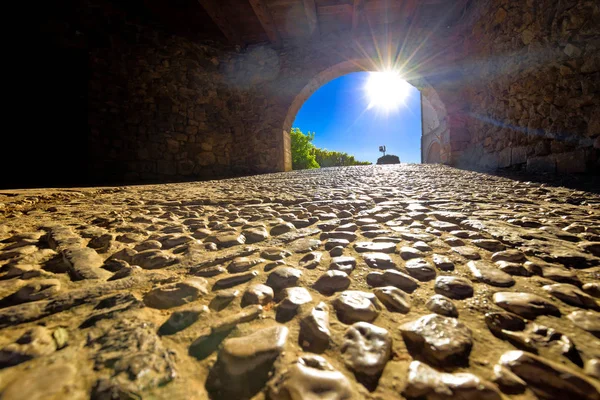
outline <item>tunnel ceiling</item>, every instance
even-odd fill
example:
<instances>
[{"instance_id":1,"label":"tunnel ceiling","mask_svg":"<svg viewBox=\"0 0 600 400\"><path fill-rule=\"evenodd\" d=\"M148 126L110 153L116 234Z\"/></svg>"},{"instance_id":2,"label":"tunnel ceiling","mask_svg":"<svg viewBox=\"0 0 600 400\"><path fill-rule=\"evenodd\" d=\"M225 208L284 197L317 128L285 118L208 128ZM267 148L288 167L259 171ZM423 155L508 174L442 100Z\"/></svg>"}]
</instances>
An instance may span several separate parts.
<instances>
[{"instance_id":1,"label":"tunnel ceiling","mask_svg":"<svg viewBox=\"0 0 600 400\"><path fill-rule=\"evenodd\" d=\"M471 1L466 0L256 0L138 0L143 2L142 8L135 11L137 16L149 17L153 22L174 33L204 39L208 38L242 46L268 41L277 46L284 46L297 41L316 40L320 37L341 32L350 33L354 36L366 35L381 30L391 30L407 26L417 27L422 29L454 26L460 21Z\"/></svg>"}]
</instances>

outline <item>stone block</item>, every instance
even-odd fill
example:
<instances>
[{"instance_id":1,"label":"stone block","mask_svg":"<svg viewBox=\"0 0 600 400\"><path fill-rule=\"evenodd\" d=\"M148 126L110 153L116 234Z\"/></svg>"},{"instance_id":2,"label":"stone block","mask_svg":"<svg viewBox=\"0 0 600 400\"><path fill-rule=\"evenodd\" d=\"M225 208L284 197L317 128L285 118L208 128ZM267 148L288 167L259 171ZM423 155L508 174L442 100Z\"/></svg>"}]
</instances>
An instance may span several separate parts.
<instances>
[{"instance_id":1,"label":"stone block","mask_svg":"<svg viewBox=\"0 0 600 400\"><path fill-rule=\"evenodd\" d=\"M487 169L494 170L498 168L498 153L487 153L489 154L485 154L480 158L479 163L479 165Z\"/></svg>"},{"instance_id":2,"label":"stone block","mask_svg":"<svg viewBox=\"0 0 600 400\"><path fill-rule=\"evenodd\" d=\"M169 175L175 175L177 171L175 163L171 161L165 160L159 160L157 163L157 172L162 174Z\"/></svg>"},{"instance_id":3,"label":"stone block","mask_svg":"<svg viewBox=\"0 0 600 400\"><path fill-rule=\"evenodd\" d=\"M536 142L535 149L535 155L538 156L545 156L549 154L550 154L550 145L549 141L545 140L544 140L537 143Z\"/></svg>"},{"instance_id":4,"label":"stone block","mask_svg":"<svg viewBox=\"0 0 600 400\"><path fill-rule=\"evenodd\" d=\"M556 161L553 155L547 155L549 156L537 157L532 157L528 158L527 162L527 166L526 168L528 172L549 172L553 173L556 172Z\"/></svg>"},{"instance_id":5,"label":"stone block","mask_svg":"<svg viewBox=\"0 0 600 400\"><path fill-rule=\"evenodd\" d=\"M195 165L193 161L189 160L183 160L179 162L178 169L179 174L184 175L189 175L193 173Z\"/></svg>"},{"instance_id":6,"label":"stone block","mask_svg":"<svg viewBox=\"0 0 600 400\"><path fill-rule=\"evenodd\" d=\"M564 49L564 53L570 57L571 57L575 58L580 56L582 52L581 49L580 49L575 46L571 44L567 44Z\"/></svg>"},{"instance_id":7,"label":"stone block","mask_svg":"<svg viewBox=\"0 0 600 400\"><path fill-rule=\"evenodd\" d=\"M200 153L197 160L200 166L206 166L215 164L216 160L216 155L210 152L203 152L201 153Z\"/></svg>"},{"instance_id":8,"label":"stone block","mask_svg":"<svg viewBox=\"0 0 600 400\"><path fill-rule=\"evenodd\" d=\"M575 146L571 143L564 140L553 140L550 147L551 149L551 153L555 154L560 153L564 153L569 152L573 150Z\"/></svg>"},{"instance_id":9,"label":"stone block","mask_svg":"<svg viewBox=\"0 0 600 400\"><path fill-rule=\"evenodd\" d=\"M586 157L585 150L581 149L575 151L557 154L555 155L556 161L557 169L559 173L581 173L586 171Z\"/></svg>"},{"instance_id":10,"label":"stone block","mask_svg":"<svg viewBox=\"0 0 600 400\"><path fill-rule=\"evenodd\" d=\"M512 148L508 147L498 153L497 159L498 163L498 168L505 168L510 166L511 164L511 149Z\"/></svg>"},{"instance_id":11,"label":"stone block","mask_svg":"<svg viewBox=\"0 0 600 400\"><path fill-rule=\"evenodd\" d=\"M511 149L511 163L512 165L525 163L527 162L527 148L523 146L519 147L515 147Z\"/></svg>"},{"instance_id":12,"label":"stone block","mask_svg":"<svg viewBox=\"0 0 600 400\"><path fill-rule=\"evenodd\" d=\"M178 142L175 140L171 139L167 139L166 141L167 147L167 151L171 153L177 153L179 150L179 142Z\"/></svg>"}]
</instances>

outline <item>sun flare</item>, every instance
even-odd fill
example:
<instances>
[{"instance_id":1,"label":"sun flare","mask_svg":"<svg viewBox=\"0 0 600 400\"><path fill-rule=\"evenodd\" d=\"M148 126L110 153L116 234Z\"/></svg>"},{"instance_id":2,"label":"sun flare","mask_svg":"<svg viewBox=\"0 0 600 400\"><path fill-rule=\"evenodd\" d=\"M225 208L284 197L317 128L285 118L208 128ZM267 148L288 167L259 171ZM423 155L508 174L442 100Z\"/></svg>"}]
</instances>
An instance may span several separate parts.
<instances>
[{"instance_id":1,"label":"sun flare","mask_svg":"<svg viewBox=\"0 0 600 400\"><path fill-rule=\"evenodd\" d=\"M400 107L404 102L409 92L411 85L401 77L399 73L395 71L384 71L380 72L371 72L367 81L366 90L370 102L368 108L377 108L386 111L391 111Z\"/></svg>"}]
</instances>

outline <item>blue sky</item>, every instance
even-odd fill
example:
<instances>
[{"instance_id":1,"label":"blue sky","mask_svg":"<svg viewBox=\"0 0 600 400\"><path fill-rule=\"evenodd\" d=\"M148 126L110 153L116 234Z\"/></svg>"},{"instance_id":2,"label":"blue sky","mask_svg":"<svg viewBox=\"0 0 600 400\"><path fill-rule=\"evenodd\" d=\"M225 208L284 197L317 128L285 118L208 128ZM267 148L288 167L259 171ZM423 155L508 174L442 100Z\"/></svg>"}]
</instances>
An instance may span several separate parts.
<instances>
[{"instance_id":1,"label":"blue sky","mask_svg":"<svg viewBox=\"0 0 600 400\"><path fill-rule=\"evenodd\" d=\"M386 145L388 154L394 154L400 157L401 162L420 163L421 112L420 103L420 92L411 85L404 104L397 109L388 112L376 106L368 109L371 101L365 88L370 72L358 72L345 75L329 82L314 93L303 105L297 115L293 127L299 127L303 133L310 131L315 133L314 144L318 147L344 152L355 156L357 160L375 162L382 154L378 151L379 145Z\"/></svg>"}]
</instances>

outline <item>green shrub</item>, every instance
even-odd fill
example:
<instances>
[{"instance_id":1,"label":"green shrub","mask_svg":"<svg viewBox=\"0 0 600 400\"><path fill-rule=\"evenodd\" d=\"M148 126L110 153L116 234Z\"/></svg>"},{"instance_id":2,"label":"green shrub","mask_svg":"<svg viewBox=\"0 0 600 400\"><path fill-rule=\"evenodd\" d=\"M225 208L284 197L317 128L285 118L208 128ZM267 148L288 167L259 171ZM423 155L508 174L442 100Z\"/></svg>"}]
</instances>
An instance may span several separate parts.
<instances>
[{"instance_id":1,"label":"green shrub","mask_svg":"<svg viewBox=\"0 0 600 400\"><path fill-rule=\"evenodd\" d=\"M291 138L292 166L294 170L301 169L308 169L324 167L364 165L369 165L372 163L357 161L353 156L346 153L317 148L312 142L314 139L315 133L308 132L305 136L298 128L292 128L290 134Z\"/></svg>"}]
</instances>

